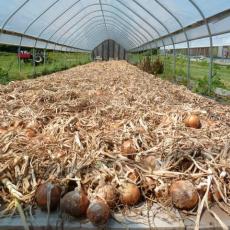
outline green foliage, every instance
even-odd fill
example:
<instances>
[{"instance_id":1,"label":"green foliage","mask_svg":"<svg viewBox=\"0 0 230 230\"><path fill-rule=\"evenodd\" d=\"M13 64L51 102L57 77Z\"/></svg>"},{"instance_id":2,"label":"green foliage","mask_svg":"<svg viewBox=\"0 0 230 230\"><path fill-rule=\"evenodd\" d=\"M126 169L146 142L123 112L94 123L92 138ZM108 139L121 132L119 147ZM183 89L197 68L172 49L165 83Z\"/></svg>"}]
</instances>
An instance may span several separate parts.
<instances>
[{"instance_id":1,"label":"green foliage","mask_svg":"<svg viewBox=\"0 0 230 230\"><path fill-rule=\"evenodd\" d=\"M9 83L10 80L9 77L8 71L7 71L0 67L0 84L5 84Z\"/></svg>"},{"instance_id":2,"label":"green foliage","mask_svg":"<svg viewBox=\"0 0 230 230\"><path fill-rule=\"evenodd\" d=\"M47 51L46 53L47 57L45 65L43 64L33 67L32 62L28 63L21 61L21 70L19 73L19 65L17 57L17 53L0 52L0 84L6 84L10 82L10 81L19 80L29 79L37 77L43 75L51 74L51 73L67 69L76 66L80 64L84 64L90 62L89 54L85 53L70 53Z\"/></svg>"},{"instance_id":3,"label":"green foliage","mask_svg":"<svg viewBox=\"0 0 230 230\"><path fill-rule=\"evenodd\" d=\"M204 60L202 61L198 61L198 63L200 66L207 67L208 66L208 62Z\"/></svg>"},{"instance_id":4,"label":"green foliage","mask_svg":"<svg viewBox=\"0 0 230 230\"><path fill-rule=\"evenodd\" d=\"M221 82L221 79L217 76L213 77L212 80L211 87L209 91L209 86L208 77L206 76L202 78L197 80L197 84L195 88L194 89L195 92L201 94L201 95L214 96L215 89L218 88L225 88L225 86L223 82Z\"/></svg>"}]
</instances>

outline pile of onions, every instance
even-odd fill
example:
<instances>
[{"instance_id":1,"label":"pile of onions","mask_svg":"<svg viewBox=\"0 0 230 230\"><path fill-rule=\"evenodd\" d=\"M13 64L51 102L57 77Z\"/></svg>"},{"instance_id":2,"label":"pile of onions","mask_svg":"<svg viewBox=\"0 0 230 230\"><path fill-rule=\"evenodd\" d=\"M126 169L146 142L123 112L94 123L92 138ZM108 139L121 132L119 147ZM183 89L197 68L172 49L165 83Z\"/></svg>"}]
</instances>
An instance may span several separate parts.
<instances>
[{"instance_id":1,"label":"pile of onions","mask_svg":"<svg viewBox=\"0 0 230 230\"><path fill-rule=\"evenodd\" d=\"M184 121L185 125L188 127L199 129L201 128L201 123L200 118L196 115L190 115L192 116L188 116Z\"/></svg>"},{"instance_id":2,"label":"pile of onions","mask_svg":"<svg viewBox=\"0 0 230 230\"><path fill-rule=\"evenodd\" d=\"M97 189L97 193L96 191L97 197L98 197L105 201L111 209L112 208L115 206L117 199L117 195L116 188L112 185L108 184L108 185L103 186Z\"/></svg>"},{"instance_id":3,"label":"pile of onions","mask_svg":"<svg viewBox=\"0 0 230 230\"><path fill-rule=\"evenodd\" d=\"M123 183L120 187L120 200L122 204L127 205L133 205L137 204L140 199L141 195L139 188L138 189L137 185L130 183Z\"/></svg>"},{"instance_id":4,"label":"pile of onions","mask_svg":"<svg viewBox=\"0 0 230 230\"><path fill-rule=\"evenodd\" d=\"M94 199L90 204L87 210L87 217L91 222L92 223L97 226L106 224L109 218L110 214L110 209L107 203L104 201L100 199Z\"/></svg>"},{"instance_id":5,"label":"pile of onions","mask_svg":"<svg viewBox=\"0 0 230 230\"><path fill-rule=\"evenodd\" d=\"M134 153L138 152L137 151L134 143L132 140L127 140L123 142L121 147L121 151L124 156L128 157L133 159L134 157Z\"/></svg>"},{"instance_id":6,"label":"pile of onions","mask_svg":"<svg viewBox=\"0 0 230 230\"><path fill-rule=\"evenodd\" d=\"M189 210L195 207L197 204L199 200L199 196L197 191L194 186L190 181L184 180L180 180L182 181L177 181L173 183L172 184L170 188L170 192L173 204L178 208L181 209Z\"/></svg>"},{"instance_id":7,"label":"pile of onions","mask_svg":"<svg viewBox=\"0 0 230 230\"><path fill-rule=\"evenodd\" d=\"M48 206L49 198L50 195L50 210L55 210L58 206L60 202L61 194L62 191L60 187L56 185L52 185L51 183L47 183L40 185L37 189L35 195L35 199L38 206L43 210L47 210Z\"/></svg>"},{"instance_id":8,"label":"pile of onions","mask_svg":"<svg viewBox=\"0 0 230 230\"><path fill-rule=\"evenodd\" d=\"M60 205L61 211L74 217L80 217L85 215L88 207L89 205L89 201L87 195L82 191L75 190L75 191L68 192L61 200Z\"/></svg>"}]
</instances>

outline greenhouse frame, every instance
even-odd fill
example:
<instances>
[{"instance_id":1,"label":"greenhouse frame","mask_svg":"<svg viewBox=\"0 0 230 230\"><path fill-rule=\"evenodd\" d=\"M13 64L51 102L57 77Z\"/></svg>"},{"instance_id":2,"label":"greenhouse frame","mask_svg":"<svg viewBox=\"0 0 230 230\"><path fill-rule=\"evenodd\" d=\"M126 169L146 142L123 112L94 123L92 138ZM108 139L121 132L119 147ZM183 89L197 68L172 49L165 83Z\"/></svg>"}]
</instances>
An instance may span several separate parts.
<instances>
[{"instance_id":1,"label":"greenhouse frame","mask_svg":"<svg viewBox=\"0 0 230 230\"><path fill-rule=\"evenodd\" d=\"M173 72L175 73L176 64L175 60L177 45L183 43L187 49L187 77L188 81L190 77L190 49L192 41L200 39L206 39L205 42L210 47L209 54L210 59L209 66L209 83L210 85L213 73L213 59L212 50L215 37L229 32L230 14L230 2L227 0L218 1L196 0L176 1L164 0L140 1L134 0L130 1L114 0L72 1L65 2L61 0L41 2L30 0L23 1L18 0L8 2L2 1L0 3L1 26L0 43L13 45L21 47L27 47L75 52L80 51L89 52L100 43L104 40L109 39L115 40L130 52L138 52L149 49L161 47L164 49L169 48L173 50L174 58L174 65Z\"/></svg>"},{"instance_id":2,"label":"greenhouse frame","mask_svg":"<svg viewBox=\"0 0 230 230\"><path fill-rule=\"evenodd\" d=\"M230 229L230 10L230 0L0 0L0 230L13 229L64 229L68 230L79 229L170 229L174 230L183 229Z\"/></svg>"}]
</instances>

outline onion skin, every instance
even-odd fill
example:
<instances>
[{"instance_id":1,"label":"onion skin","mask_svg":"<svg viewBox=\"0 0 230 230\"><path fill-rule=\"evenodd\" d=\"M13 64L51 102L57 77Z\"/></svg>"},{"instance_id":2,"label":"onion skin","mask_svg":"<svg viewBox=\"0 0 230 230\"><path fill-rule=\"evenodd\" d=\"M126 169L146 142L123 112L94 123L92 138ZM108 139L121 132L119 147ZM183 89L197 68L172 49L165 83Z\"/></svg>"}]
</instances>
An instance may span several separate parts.
<instances>
[{"instance_id":1,"label":"onion skin","mask_svg":"<svg viewBox=\"0 0 230 230\"><path fill-rule=\"evenodd\" d=\"M93 224L97 226L106 224L110 216L110 209L106 202L103 201L99 199L96 199L90 204L87 210L87 217L91 222Z\"/></svg>"},{"instance_id":2,"label":"onion skin","mask_svg":"<svg viewBox=\"0 0 230 230\"><path fill-rule=\"evenodd\" d=\"M194 128L196 129L200 129L202 125L201 124L200 118L196 115L190 115L192 116L188 116L184 121L185 125L188 127Z\"/></svg>"},{"instance_id":3,"label":"onion skin","mask_svg":"<svg viewBox=\"0 0 230 230\"><path fill-rule=\"evenodd\" d=\"M150 177L148 176L146 176L143 181L142 186L143 190L146 192L154 190L156 187L156 181Z\"/></svg>"},{"instance_id":4,"label":"onion skin","mask_svg":"<svg viewBox=\"0 0 230 230\"><path fill-rule=\"evenodd\" d=\"M75 190L75 191L68 192L61 200L60 205L61 211L74 217L80 217L85 215L88 207L89 206L89 202L88 198L84 192L82 191L80 192Z\"/></svg>"},{"instance_id":5,"label":"onion skin","mask_svg":"<svg viewBox=\"0 0 230 230\"><path fill-rule=\"evenodd\" d=\"M128 177L132 183L137 183L138 180L140 180L140 177L138 172L135 168L134 170L132 170L128 173Z\"/></svg>"},{"instance_id":6,"label":"onion skin","mask_svg":"<svg viewBox=\"0 0 230 230\"><path fill-rule=\"evenodd\" d=\"M127 205L133 205L137 204L140 199L141 195L139 188L134 184L130 183L124 183L121 185L120 196L120 200L122 204Z\"/></svg>"},{"instance_id":7,"label":"onion skin","mask_svg":"<svg viewBox=\"0 0 230 230\"><path fill-rule=\"evenodd\" d=\"M105 185L105 186L98 188L97 193L96 193L98 197L103 199L108 205L111 209L112 208L115 206L117 199L117 195L116 188L114 186L110 185Z\"/></svg>"},{"instance_id":8,"label":"onion skin","mask_svg":"<svg viewBox=\"0 0 230 230\"><path fill-rule=\"evenodd\" d=\"M124 141L121 147L121 151L124 156L129 157L133 159L134 157L134 153L138 152L137 151L135 147L135 145L132 140L128 140Z\"/></svg>"},{"instance_id":9,"label":"onion skin","mask_svg":"<svg viewBox=\"0 0 230 230\"><path fill-rule=\"evenodd\" d=\"M28 138L31 138L36 137L37 134L35 130L31 128L27 128L25 132L25 133Z\"/></svg>"},{"instance_id":10,"label":"onion skin","mask_svg":"<svg viewBox=\"0 0 230 230\"><path fill-rule=\"evenodd\" d=\"M192 183L186 180L180 180L182 181L177 181L172 184L170 188L170 194L172 198L172 201L175 206L176 207L180 209L189 210L195 207L197 204L199 200L199 196L197 191Z\"/></svg>"},{"instance_id":11,"label":"onion skin","mask_svg":"<svg viewBox=\"0 0 230 230\"><path fill-rule=\"evenodd\" d=\"M143 167L151 171L153 171L156 167L156 160L154 156L148 155L150 156L144 156L142 160Z\"/></svg>"},{"instance_id":12,"label":"onion skin","mask_svg":"<svg viewBox=\"0 0 230 230\"><path fill-rule=\"evenodd\" d=\"M48 200L47 199L47 194L49 190L49 186L51 190L50 195L50 209L51 211L55 210L58 206L60 202L61 194L62 191L60 187L56 185L53 185L49 183L47 183L40 185L37 189L35 195L35 199L37 204L42 210L46 211L47 209Z\"/></svg>"}]
</instances>

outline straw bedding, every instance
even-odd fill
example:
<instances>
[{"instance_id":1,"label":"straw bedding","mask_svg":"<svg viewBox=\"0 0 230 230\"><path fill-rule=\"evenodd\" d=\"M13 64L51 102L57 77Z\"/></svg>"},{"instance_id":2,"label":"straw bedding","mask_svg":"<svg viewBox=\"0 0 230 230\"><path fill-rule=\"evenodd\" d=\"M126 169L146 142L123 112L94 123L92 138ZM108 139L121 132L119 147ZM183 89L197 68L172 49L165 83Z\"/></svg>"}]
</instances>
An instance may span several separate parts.
<instances>
[{"instance_id":1,"label":"straw bedding","mask_svg":"<svg viewBox=\"0 0 230 230\"><path fill-rule=\"evenodd\" d=\"M34 204L34 193L38 184L47 181L66 186L70 180L79 181L87 187L89 193L93 193L95 185L103 178L117 185L123 180L130 181L129 173L135 172L139 179L132 181L141 188L143 199L148 202L158 202L165 206L172 206L168 192L170 184L174 181L180 179L185 179L190 181L198 188L203 185L210 191L214 188L219 191L222 198L222 202L217 201L222 209L229 213L230 185L230 107L226 106L192 93L183 86L179 86L150 75L123 61L113 61L109 62L92 63L36 79L17 82L13 82L6 86L0 86L0 205L1 215L7 215L13 211L16 198L24 208ZM121 154L121 145L124 140L133 140L137 151L134 159L129 159ZM189 114L197 114L201 119L202 129L195 129L185 127L183 120ZM142 160L145 155L153 155L157 161L154 169L146 168ZM143 182L147 175L155 182L152 192L146 192ZM210 202L205 202L207 195L200 197L201 201L198 210L193 210L197 215L198 220L204 205L209 206Z\"/></svg>"}]
</instances>

